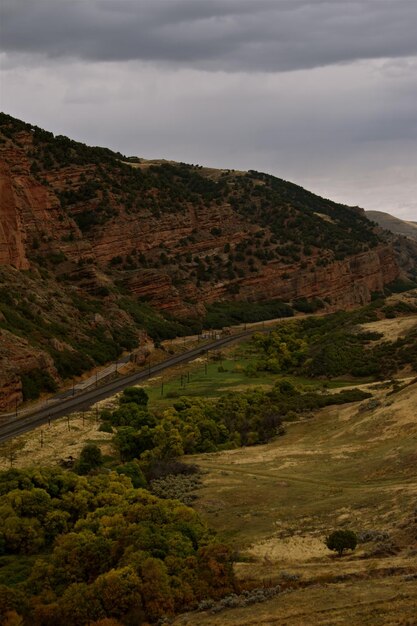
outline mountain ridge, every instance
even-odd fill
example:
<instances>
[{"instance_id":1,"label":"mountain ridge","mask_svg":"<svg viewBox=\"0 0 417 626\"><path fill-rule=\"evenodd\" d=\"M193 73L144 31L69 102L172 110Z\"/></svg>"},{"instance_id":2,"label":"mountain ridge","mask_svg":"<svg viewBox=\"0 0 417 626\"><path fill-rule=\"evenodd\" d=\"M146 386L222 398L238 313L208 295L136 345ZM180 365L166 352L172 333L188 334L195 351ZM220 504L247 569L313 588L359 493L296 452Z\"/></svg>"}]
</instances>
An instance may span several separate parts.
<instances>
[{"instance_id":1,"label":"mountain ridge","mask_svg":"<svg viewBox=\"0 0 417 626\"><path fill-rule=\"evenodd\" d=\"M181 164L146 162L137 158L127 165L125 156L100 148L90 148L22 123L14 124L11 135L2 147L4 161L12 165L9 176L2 174L3 186L7 192L6 218L16 229L3 227L3 231L13 232L14 238L1 248L9 250L9 263L22 269L50 254L54 257L53 270L57 276L68 275L83 287L90 280L92 290L105 286L115 275L140 297L149 298L152 303L177 315L201 314L201 303L222 299L262 299L265 286L256 287L255 276L262 276L264 267L268 267L268 282L273 267L273 276L283 284L267 297L297 298L305 296L299 278L305 269L309 273L371 250L382 244L360 209L347 207L319 197L291 183L257 172L234 172ZM318 287L325 282L322 271L307 296L331 297ZM338 296L346 304L346 284L343 292L332 296L336 307ZM103 275L87 270L86 265L93 265ZM352 293L352 304L364 304ZM2 133L10 128L10 121L6 118ZM154 283L159 285L157 294L148 287ZM297 271L296 281L285 277ZM301 283L312 283L306 276ZM348 267L341 270L343 274L350 272ZM370 286L377 291L380 285Z\"/></svg>"},{"instance_id":2,"label":"mountain ridge","mask_svg":"<svg viewBox=\"0 0 417 626\"><path fill-rule=\"evenodd\" d=\"M105 148L89 147L2 114L0 118L0 178L2 206L0 217L0 265L2 269L0 329L16 334L45 355L36 368L41 371L52 356L53 364L46 368L53 381L81 373L84 355L84 370L107 361L141 342L144 328L156 339L177 334L200 328L208 306L216 302L253 302L313 300L329 310L350 308L370 302L372 292L380 292L401 274L392 244L369 222L361 209L338 204L315 195L294 184L253 170L240 172L128 157ZM8 388L3 407L22 401L22 374L29 374L22 359L20 368L11 368L10 353L4 347L0 390ZM9 338L2 334L0 344L10 344Z\"/></svg>"}]
</instances>

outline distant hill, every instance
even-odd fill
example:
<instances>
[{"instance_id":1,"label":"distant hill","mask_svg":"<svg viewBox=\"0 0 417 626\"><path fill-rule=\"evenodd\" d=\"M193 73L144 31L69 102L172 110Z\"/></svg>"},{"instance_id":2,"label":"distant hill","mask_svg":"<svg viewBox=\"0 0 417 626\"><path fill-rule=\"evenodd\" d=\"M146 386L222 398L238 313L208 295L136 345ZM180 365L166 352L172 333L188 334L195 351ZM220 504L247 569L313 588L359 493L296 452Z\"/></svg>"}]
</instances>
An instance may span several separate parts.
<instances>
[{"instance_id":1,"label":"distant hill","mask_svg":"<svg viewBox=\"0 0 417 626\"><path fill-rule=\"evenodd\" d=\"M367 217L383 228L392 232L392 233L402 235L408 237L417 241L417 222L413 221L406 221L384 212L370 210L365 212Z\"/></svg>"}]
</instances>

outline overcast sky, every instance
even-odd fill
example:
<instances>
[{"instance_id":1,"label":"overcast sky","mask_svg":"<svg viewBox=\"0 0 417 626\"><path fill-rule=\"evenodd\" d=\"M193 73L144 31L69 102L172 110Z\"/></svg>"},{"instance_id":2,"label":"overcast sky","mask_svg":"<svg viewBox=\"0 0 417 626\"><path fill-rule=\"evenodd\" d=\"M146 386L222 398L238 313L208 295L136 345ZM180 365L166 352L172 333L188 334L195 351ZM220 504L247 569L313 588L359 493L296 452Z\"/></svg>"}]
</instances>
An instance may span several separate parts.
<instances>
[{"instance_id":1,"label":"overcast sky","mask_svg":"<svg viewBox=\"0 0 417 626\"><path fill-rule=\"evenodd\" d=\"M405 219L417 219L417 0L1 0L1 109L16 117L89 144L108 146L127 154L153 158L160 157L211 166L265 171L298 183L315 192L338 201L368 209L387 211Z\"/></svg>"}]
</instances>

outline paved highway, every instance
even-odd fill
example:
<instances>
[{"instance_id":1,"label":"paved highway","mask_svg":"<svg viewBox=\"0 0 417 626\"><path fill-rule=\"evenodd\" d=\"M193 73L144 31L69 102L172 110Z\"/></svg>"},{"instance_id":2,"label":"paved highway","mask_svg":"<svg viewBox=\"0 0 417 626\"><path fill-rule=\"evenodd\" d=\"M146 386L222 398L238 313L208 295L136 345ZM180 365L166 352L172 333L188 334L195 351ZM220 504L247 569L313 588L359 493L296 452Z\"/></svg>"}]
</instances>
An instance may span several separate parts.
<instances>
[{"instance_id":1,"label":"paved highway","mask_svg":"<svg viewBox=\"0 0 417 626\"><path fill-rule=\"evenodd\" d=\"M65 416L71 413L85 410L98 401L111 396L123 389L177 364L190 361L205 353L209 350L213 350L253 334L254 329L216 340L183 353L169 358L162 362L150 367L144 371L138 372L120 377L116 380L106 383L96 388L87 390L70 397L59 397L54 403L28 413L21 417L11 417L3 418L0 424L0 442L6 441L16 436L57 418ZM265 331L257 328L257 332L269 332Z\"/></svg>"}]
</instances>

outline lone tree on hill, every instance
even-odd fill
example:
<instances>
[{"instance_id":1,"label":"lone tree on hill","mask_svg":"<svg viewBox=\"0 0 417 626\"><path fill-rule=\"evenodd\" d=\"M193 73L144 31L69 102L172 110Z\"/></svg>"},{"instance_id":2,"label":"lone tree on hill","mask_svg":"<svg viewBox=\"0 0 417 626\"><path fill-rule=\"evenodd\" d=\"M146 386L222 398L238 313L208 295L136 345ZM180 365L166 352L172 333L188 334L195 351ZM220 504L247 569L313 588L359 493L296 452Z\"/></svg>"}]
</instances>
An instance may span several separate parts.
<instances>
[{"instance_id":1,"label":"lone tree on hill","mask_svg":"<svg viewBox=\"0 0 417 626\"><path fill-rule=\"evenodd\" d=\"M354 550L357 545L357 538L356 534L352 531L348 530L338 530L333 532L325 539L325 543L328 548L329 549L338 553L339 556L341 556L345 550Z\"/></svg>"}]
</instances>

